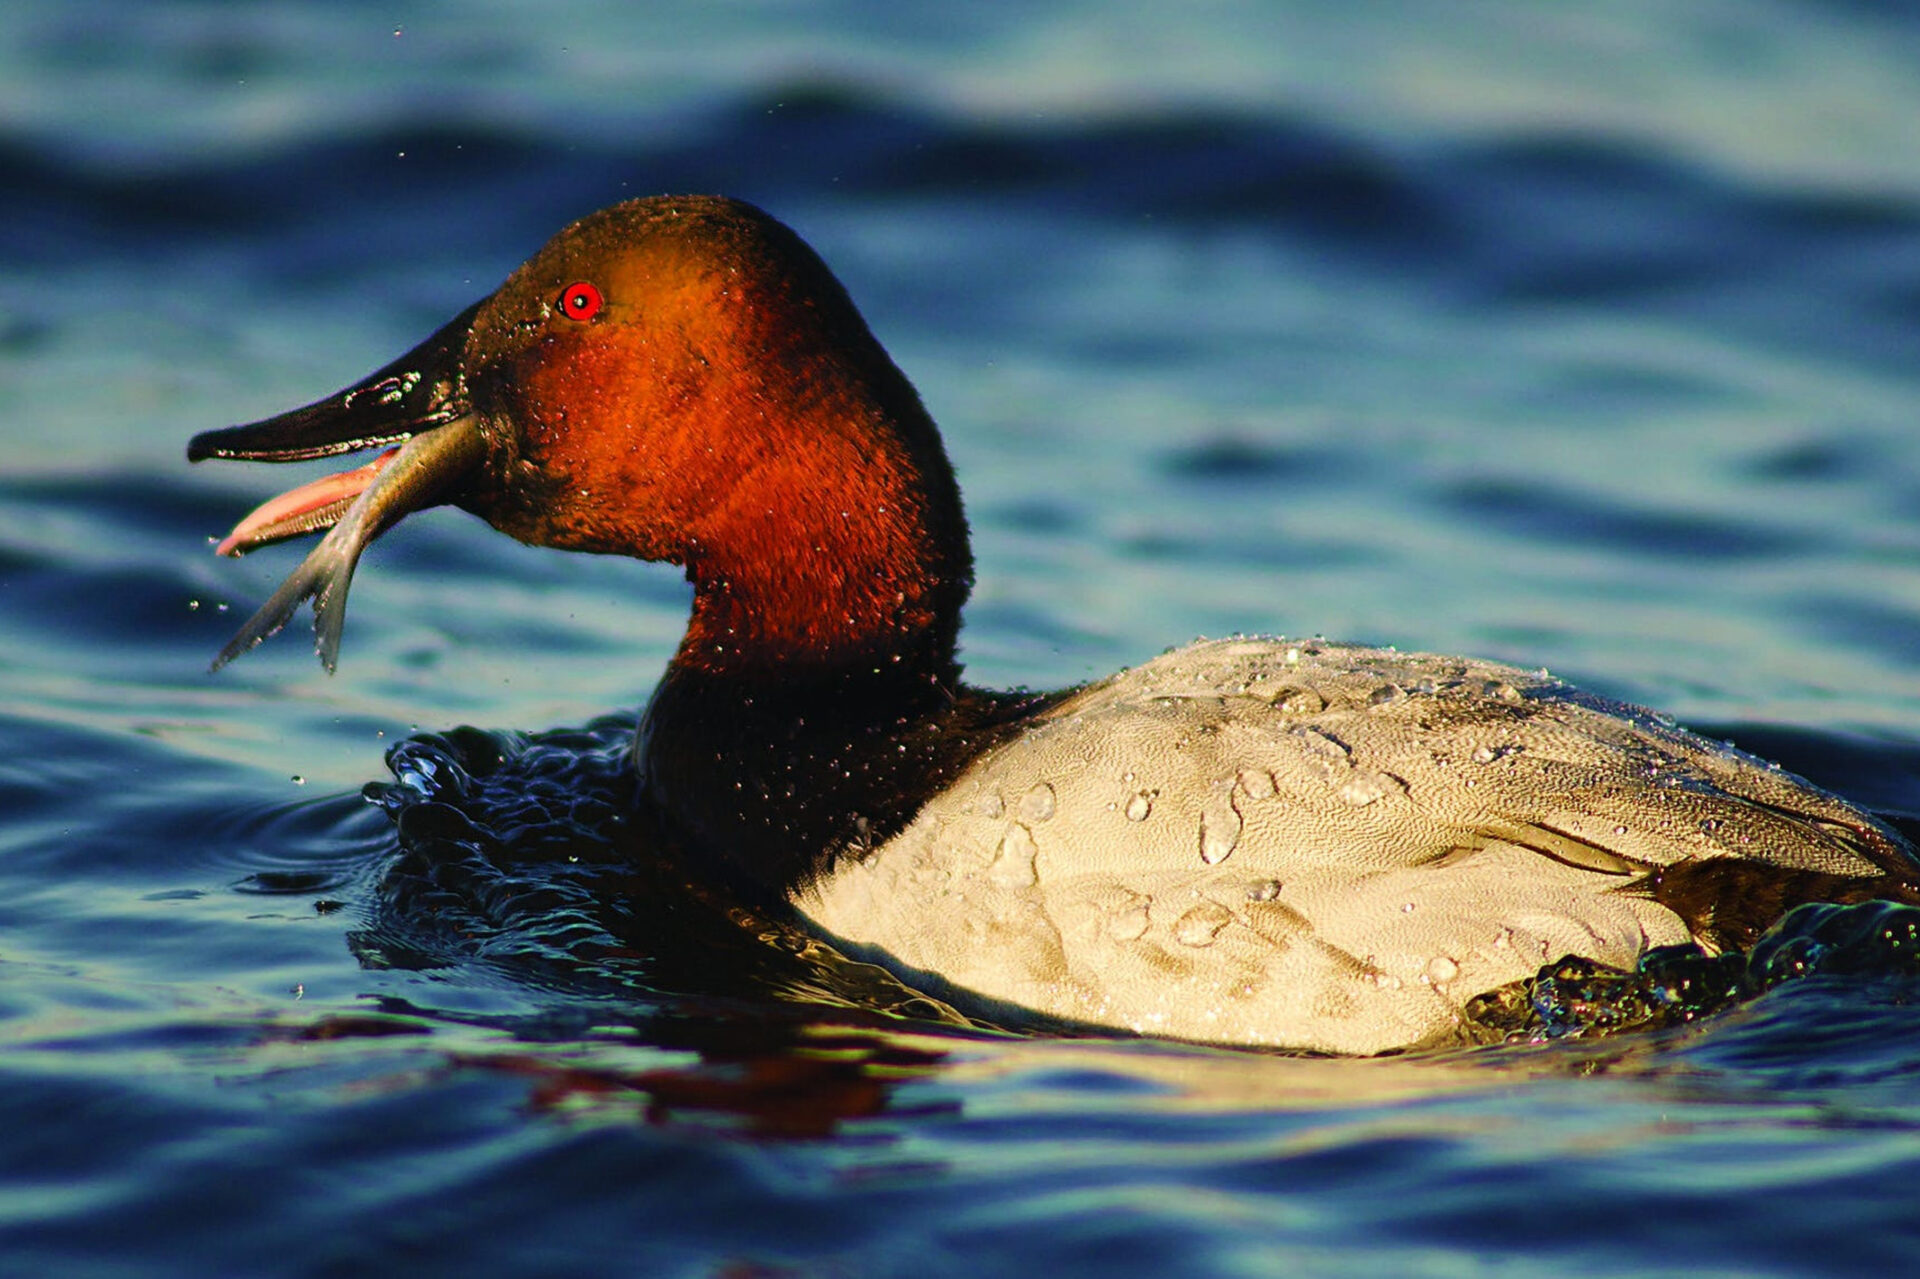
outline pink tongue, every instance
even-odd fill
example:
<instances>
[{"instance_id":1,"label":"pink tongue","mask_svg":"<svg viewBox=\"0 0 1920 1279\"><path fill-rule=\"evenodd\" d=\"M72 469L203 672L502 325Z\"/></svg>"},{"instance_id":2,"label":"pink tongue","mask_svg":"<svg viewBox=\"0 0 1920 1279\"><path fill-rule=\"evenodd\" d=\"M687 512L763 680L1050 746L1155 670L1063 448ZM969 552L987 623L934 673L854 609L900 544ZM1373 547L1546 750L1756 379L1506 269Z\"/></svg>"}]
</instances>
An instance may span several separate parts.
<instances>
[{"instance_id":1,"label":"pink tongue","mask_svg":"<svg viewBox=\"0 0 1920 1279\"><path fill-rule=\"evenodd\" d=\"M334 525L399 450L393 447L368 464L309 483L267 501L245 517L215 548L218 555L234 555L260 544Z\"/></svg>"}]
</instances>

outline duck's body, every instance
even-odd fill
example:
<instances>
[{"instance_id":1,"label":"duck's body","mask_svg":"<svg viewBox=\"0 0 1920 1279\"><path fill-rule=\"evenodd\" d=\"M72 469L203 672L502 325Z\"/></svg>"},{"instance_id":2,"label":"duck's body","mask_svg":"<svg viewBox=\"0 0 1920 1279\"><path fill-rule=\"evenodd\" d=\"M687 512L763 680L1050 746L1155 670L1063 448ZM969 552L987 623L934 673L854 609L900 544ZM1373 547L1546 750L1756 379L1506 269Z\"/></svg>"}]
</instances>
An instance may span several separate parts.
<instances>
[{"instance_id":1,"label":"duck's body","mask_svg":"<svg viewBox=\"0 0 1920 1279\"><path fill-rule=\"evenodd\" d=\"M1652 946L1741 944L1799 901L1909 894L1919 876L1911 848L1863 813L1791 776L1621 706L1501 665L1326 644L1247 640L1195 645L1086 689L1053 696L991 694L963 686L953 648L972 571L957 489L930 418L825 267L791 232L747 205L696 197L630 202L571 226L492 295L400 361L340 395L281 418L198 437L189 454L284 460L398 442L376 466L278 498L244 521L221 549L242 549L337 521L333 532L221 657L245 651L314 597L323 659L332 667L347 579L362 546L409 509L444 499L470 508L522 541L680 562L696 588L688 634L645 715L636 752L644 813L676 855L754 899L788 906L842 945L983 1016L1359 1054L1449 1039L1468 1001L1569 954L1627 968Z\"/></svg>"},{"instance_id":2,"label":"duck's body","mask_svg":"<svg viewBox=\"0 0 1920 1279\"><path fill-rule=\"evenodd\" d=\"M1545 678L1491 663L1328 644L1246 639L1194 644L1069 696L976 760L897 836L801 890L796 901L808 919L850 951L882 962L928 992L1007 1018L1036 1009L1064 1022L1191 1039L1361 1053L1446 1041L1461 1031L1465 1003L1570 954L1629 969L1651 946L1744 944L1792 902L1880 879L1905 856L1896 841L1852 808L1757 760ZM1700 867L1746 872L1701 882Z\"/></svg>"}]
</instances>

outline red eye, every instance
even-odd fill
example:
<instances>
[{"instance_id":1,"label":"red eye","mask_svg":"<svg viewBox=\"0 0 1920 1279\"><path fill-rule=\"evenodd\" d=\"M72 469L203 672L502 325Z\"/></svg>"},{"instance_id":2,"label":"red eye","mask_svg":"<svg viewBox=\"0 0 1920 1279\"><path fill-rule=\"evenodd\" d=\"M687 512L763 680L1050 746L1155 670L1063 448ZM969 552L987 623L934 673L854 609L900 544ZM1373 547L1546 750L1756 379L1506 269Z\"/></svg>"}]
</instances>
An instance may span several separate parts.
<instances>
[{"instance_id":1,"label":"red eye","mask_svg":"<svg viewBox=\"0 0 1920 1279\"><path fill-rule=\"evenodd\" d=\"M571 284L562 291L555 306L563 316L575 321L584 322L593 318L603 307L604 299L599 289L592 283L583 281Z\"/></svg>"}]
</instances>

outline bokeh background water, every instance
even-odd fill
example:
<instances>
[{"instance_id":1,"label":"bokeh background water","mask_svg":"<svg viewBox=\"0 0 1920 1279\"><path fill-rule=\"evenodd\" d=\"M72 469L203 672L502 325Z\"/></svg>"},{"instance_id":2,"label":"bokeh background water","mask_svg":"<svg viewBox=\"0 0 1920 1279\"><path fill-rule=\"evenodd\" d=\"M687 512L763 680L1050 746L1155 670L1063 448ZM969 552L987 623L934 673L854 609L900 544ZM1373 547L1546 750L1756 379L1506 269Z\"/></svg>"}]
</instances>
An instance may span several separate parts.
<instances>
[{"instance_id":1,"label":"bokeh background water","mask_svg":"<svg viewBox=\"0 0 1920 1279\"><path fill-rule=\"evenodd\" d=\"M393 824L359 795L396 741L460 724L543 731L638 707L677 639L687 596L671 569L522 549L454 511L418 516L371 554L356 587L341 674L327 679L293 633L211 678L205 662L299 552L216 561L207 543L290 472L184 466L188 435L314 399L386 361L483 293L568 219L631 194L715 189L757 201L800 230L833 265L942 424L968 496L980 564L964 654L979 683L1055 686L1101 674L1202 633L1311 633L1509 659L1678 714L1899 818L1920 812L1920 20L1908 6L1777 0L1565 7L1510 3L469 4L10 0L0 28L0 1271L23 1274L1329 1274L1902 1272L1920 1263L1920 1031L1910 982L1810 980L1680 1032L1404 1062L1315 1062L1168 1045L1011 1040L848 1008L697 921L641 953L568 941L529 902L586 929L600 882L525 884L507 916L427 928L425 899L392 893ZM619 721L544 749L608 758Z\"/></svg>"}]
</instances>

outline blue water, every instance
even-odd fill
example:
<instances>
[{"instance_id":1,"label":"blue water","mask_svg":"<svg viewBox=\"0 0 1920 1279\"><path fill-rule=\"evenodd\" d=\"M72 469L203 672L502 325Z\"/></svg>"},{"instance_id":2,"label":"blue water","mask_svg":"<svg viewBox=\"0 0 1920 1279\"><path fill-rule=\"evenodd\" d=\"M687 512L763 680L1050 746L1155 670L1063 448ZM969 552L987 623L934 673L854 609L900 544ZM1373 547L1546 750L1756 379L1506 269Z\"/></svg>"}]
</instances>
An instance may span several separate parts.
<instances>
[{"instance_id":1,"label":"blue water","mask_svg":"<svg viewBox=\"0 0 1920 1279\"><path fill-rule=\"evenodd\" d=\"M185 466L187 437L329 393L415 343L579 214L635 193L720 189L769 207L823 252L943 425L974 523L980 579L962 643L974 681L1048 688L1099 675L1202 633L1311 633L1514 660L1665 711L1786 763L1899 822L1920 820L1920 25L1905 7L1787 0L1544 8L1530 3L1220 6L1104 4L553 6L12 0L0 21L0 1272L39 1275L1027 1274L1904 1273L1920 1265L1920 1026L1912 977L1814 977L1690 1027L1399 1061L1317 1061L1162 1044L1008 1038L946 1024L876 975L838 969L792 936L747 932L621 860L615 818L619 742L680 634L687 594L672 569L518 548L457 511L416 516L371 552L356 584L340 674L328 679L293 632L213 677L205 663L299 552L216 561L208 543L293 471Z\"/></svg>"}]
</instances>

